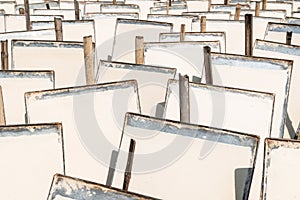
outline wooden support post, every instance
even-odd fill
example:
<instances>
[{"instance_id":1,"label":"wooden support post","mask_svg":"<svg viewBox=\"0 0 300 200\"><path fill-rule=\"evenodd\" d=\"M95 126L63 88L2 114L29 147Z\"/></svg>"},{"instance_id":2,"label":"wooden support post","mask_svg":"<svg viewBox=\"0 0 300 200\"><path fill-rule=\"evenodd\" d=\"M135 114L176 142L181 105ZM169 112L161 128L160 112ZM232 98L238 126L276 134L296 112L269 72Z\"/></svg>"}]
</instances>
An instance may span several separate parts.
<instances>
[{"instance_id":1,"label":"wooden support post","mask_svg":"<svg viewBox=\"0 0 300 200\"><path fill-rule=\"evenodd\" d=\"M212 85L213 83L212 71L211 64L211 48L209 46L205 46L204 49L204 62L205 72L206 84Z\"/></svg>"},{"instance_id":2,"label":"wooden support post","mask_svg":"<svg viewBox=\"0 0 300 200\"><path fill-rule=\"evenodd\" d=\"M80 3L76 0L74 0L74 4L75 14L75 20L78 20L76 21L80 20L79 4Z\"/></svg>"},{"instance_id":3,"label":"wooden support post","mask_svg":"<svg viewBox=\"0 0 300 200\"><path fill-rule=\"evenodd\" d=\"M286 34L286 43L287 45L291 45L292 37L292 31L288 31Z\"/></svg>"},{"instance_id":4,"label":"wooden support post","mask_svg":"<svg viewBox=\"0 0 300 200\"><path fill-rule=\"evenodd\" d=\"M267 8L267 0L262 0L262 10L266 10Z\"/></svg>"},{"instance_id":5,"label":"wooden support post","mask_svg":"<svg viewBox=\"0 0 300 200\"><path fill-rule=\"evenodd\" d=\"M27 31L30 31L31 29L30 14L29 2L28 0L24 0L25 15L26 17L26 27Z\"/></svg>"},{"instance_id":6,"label":"wooden support post","mask_svg":"<svg viewBox=\"0 0 300 200\"><path fill-rule=\"evenodd\" d=\"M124 176L123 189L124 191L128 191L130 181L131 177L131 171L132 171L134 155L136 143L135 140L131 139L130 144L128 157L127 161L126 170Z\"/></svg>"},{"instance_id":7,"label":"wooden support post","mask_svg":"<svg viewBox=\"0 0 300 200\"><path fill-rule=\"evenodd\" d=\"M245 55L248 56L252 56L252 52L253 38L253 18L252 14L246 14L245 17Z\"/></svg>"},{"instance_id":8,"label":"wooden support post","mask_svg":"<svg viewBox=\"0 0 300 200\"><path fill-rule=\"evenodd\" d=\"M166 14L169 15L170 6L171 2L171 0L170 0L166 2Z\"/></svg>"},{"instance_id":9,"label":"wooden support post","mask_svg":"<svg viewBox=\"0 0 300 200\"><path fill-rule=\"evenodd\" d=\"M189 92L189 79L188 75L182 76L180 73L179 76L179 87L180 105L180 121L182 122L189 123L190 121L190 109Z\"/></svg>"},{"instance_id":10,"label":"wooden support post","mask_svg":"<svg viewBox=\"0 0 300 200\"><path fill-rule=\"evenodd\" d=\"M210 12L211 8L211 0L208 0L208 12Z\"/></svg>"},{"instance_id":11,"label":"wooden support post","mask_svg":"<svg viewBox=\"0 0 300 200\"><path fill-rule=\"evenodd\" d=\"M136 36L135 43L135 60L136 64L144 64L144 37L142 36Z\"/></svg>"},{"instance_id":12,"label":"wooden support post","mask_svg":"<svg viewBox=\"0 0 300 200\"><path fill-rule=\"evenodd\" d=\"M116 5L117 4L117 0L113 0L113 5Z\"/></svg>"},{"instance_id":13,"label":"wooden support post","mask_svg":"<svg viewBox=\"0 0 300 200\"><path fill-rule=\"evenodd\" d=\"M111 187L112 185L113 180L116 167L118 155L118 151L113 150L111 156L111 158L109 168L106 184L106 186L107 186Z\"/></svg>"},{"instance_id":14,"label":"wooden support post","mask_svg":"<svg viewBox=\"0 0 300 200\"><path fill-rule=\"evenodd\" d=\"M4 104L3 95L2 88L0 85L0 125L6 125L6 121L5 112Z\"/></svg>"},{"instance_id":15,"label":"wooden support post","mask_svg":"<svg viewBox=\"0 0 300 200\"><path fill-rule=\"evenodd\" d=\"M24 15L25 13L25 12L24 8L19 8L19 13L20 15Z\"/></svg>"},{"instance_id":16,"label":"wooden support post","mask_svg":"<svg viewBox=\"0 0 300 200\"><path fill-rule=\"evenodd\" d=\"M85 65L86 83L88 85L95 84L94 65L94 49L92 40L92 36L87 36L83 38L84 46L84 55Z\"/></svg>"},{"instance_id":17,"label":"wooden support post","mask_svg":"<svg viewBox=\"0 0 300 200\"><path fill-rule=\"evenodd\" d=\"M241 9L241 5L239 4L237 4L236 7L234 19L235 20L237 21L238 19L239 21Z\"/></svg>"},{"instance_id":18,"label":"wooden support post","mask_svg":"<svg viewBox=\"0 0 300 200\"><path fill-rule=\"evenodd\" d=\"M201 16L200 21L200 32L206 32L206 16Z\"/></svg>"},{"instance_id":19,"label":"wooden support post","mask_svg":"<svg viewBox=\"0 0 300 200\"><path fill-rule=\"evenodd\" d=\"M224 5L229 5L230 4L230 0L224 0Z\"/></svg>"},{"instance_id":20,"label":"wooden support post","mask_svg":"<svg viewBox=\"0 0 300 200\"><path fill-rule=\"evenodd\" d=\"M62 19L60 18L56 18L55 16L54 20L55 26L56 37L56 41L63 41L63 37L62 26Z\"/></svg>"},{"instance_id":21,"label":"wooden support post","mask_svg":"<svg viewBox=\"0 0 300 200\"><path fill-rule=\"evenodd\" d=\"M257 18L260 14L260 8L261 2L260 1L256 1L255 10L255 15Z\"/></svg>"},{"instance_id":22,"label":"wooden support post","mask_svg":"<svg viewBox=\"0 0 300 200\"><path fill-rule=\"evenodd\" d=\"M8 70L8 42L6 39L5 41L1 41L1 66L2 68L0 69L4 70Z\"/></svg>"},{"instance_id":23,"label":"wooden support post","mask_svg":"<svg viewBox=\"0 0 300 200\"><path fill-rule=\"evenodd\" d=\"M181 42L185 41L185 24L181 24L180 38L180 42Z\"/></svg>"}]
</instances>

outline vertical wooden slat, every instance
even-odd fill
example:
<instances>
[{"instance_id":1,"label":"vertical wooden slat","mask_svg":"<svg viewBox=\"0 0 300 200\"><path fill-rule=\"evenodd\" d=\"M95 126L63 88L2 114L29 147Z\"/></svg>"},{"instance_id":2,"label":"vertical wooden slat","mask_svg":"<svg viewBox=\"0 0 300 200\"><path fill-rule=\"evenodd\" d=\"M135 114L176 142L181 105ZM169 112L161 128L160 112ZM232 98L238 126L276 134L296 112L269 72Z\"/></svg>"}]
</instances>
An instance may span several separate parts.
<instances>
[{"instance_id":1,"label":"vertical wooden slat","mask_svg":"<svg viewBox=\"0 0 300 200\"><path fill-rule=\"evenodd\" d=\"M0 125L6 125L5 111L4 104L3 95L2 88L0 85Z\"/></svg>"},{"instance_id":2,"label":"vertical wooden slat","mask_svg":"<svg viewBox=\"0 0 300 200\"><path fill-rule=\"evenodd\" d=\"M113 5L116 5L117 4L117 0L113 0Z\"/></svg>"},{"instance_id":3,"label":"vertical wooden slat","mask_svg":"<svg viewBox=\"0 0 300 200\"><path fill-rule=\"evenodd\" d=\"M144 37L142 36L136 36L135 43L135 60L136 64L144 64Z\"/></svg>"},{"instance_id":4,"label":"vertical wooden slat","mask_svg":"<svg viewBox=\"0 0 300 200\"><path fill-rule=\"evenodd\" d=\"M8 70L8 42L6 39L5 41L1 41L1 64L2 70Z\"/></svg>"},{"instance_id":5,"label":"vertical wooden slat","mask_svg":"<svg viewBox=\"0 0 300 200\"><path fill-rule=\"evenodd\" d=\"M56 41L63 41L62 23L62 19L60 18L56 18L55 16L54 20L55 26L56 37Z\"/></svg>"},{"instance_id":6,"label":"vertical wooden slat","mask_svg":"<svg viewBox=\"0 0 300 200\"><path fill-rule=\"evenodd\" d=\"M288 31L286 34L286 43L287 45L291 45L292 37L292 31Z\"/></svg>"},{"instance_id":7,"label":"vertical wooden slat","mask_svg":"<svg viewBox=\"0 0 300 200\"><path fill-rule=\"evenodd\" d=\"M166 2L166 14L169 15L170 6L171 2L171 0L167 1L169 2Z\"/></svg>"},{"instance_id":8,"label":"vertical wooden slat","mask_svg":"<svg viewBox=\"0 0 300 200\"><path fill-rule=\"evenodd\" d=\"M181 24L180 38L180 42L181 42L185 41L185 24Z\"/></svg>"},{"instance_id":9,"label":"vertical wooden slat","mask_svg":"<svg viewBox=\"0 0 300 200\"><path fill-rule=\"evenodd\" d=\"M76 0L74 0L74 4L75 14L75 20L80 20L79 4L80 3Z\"/></svg>"},{"instance_id":10,"label":"vertical wooden slat","mask_svg":"<svg viewBox=\"0 0 300 200\"><path fill-rule=\"evenodd\" d=\"M136 143L135 140L131 139L130 144L128 157L127 162L126 169L124 177L123 188L124 191L128 191L130 181L131 177L131 171L132 171L134 155Z\"/></svg>"},{"instance_id":11,"label":"vertical wooden slat","mask_svg":"<svg viewBox=\"0 0 300 200\"><path fill-rule=\"evenodd\" d=\"M253 18L252 14L246 14L245 17L245 55L248 56L252 56L252 52L253 38Z\"/></svg>"},{"instance_id":12,"label":"vertical wooden slat","mask_svg":"<svg viewBox=\"0 0 300 200\"><path fill-rule=\"evenodd\" d=\"M183 76L180 73L179 76L179 88L180 112L180 121L182 122L189 123L190 121L190 109L189 92L189 78L187 75Z\"/></svg>"},{"instance_id":13,"label":"vertical wooden slat","mask_svg":"<svg viewBox=\"0 0 300 200\"><path fill-rule=\"evenodd\" d=\"M236 7L235 13L234 20L239 20L240 16L241 9L241 5L239 4L237 4Z\"/></svg>"},{"instance_id":14,"label":"vertical wooden slat","mask_svg":"<svg viewBox=\"0 0 300 200\"><path fill-rule=\"evenodd\" d=\"M208 0L208 12L210 12L211 8L211 0Z\"/></svg>"},{"instance_id":15,"label":"vertical wooden slat","mask_svg":"<svg viewBox=\"0 0 300 200\"><path fill-rule=\"evenodd\" d=\"M230 0L224 0L224 5L229 5L230 4Z\"/></svg>"},{"instance_id":16,"label":"vertical wooden slat","mask_svg":"<svg viewBox=\"0 0 300 200\"><path fill-rule=\"evenodd\" d=\"M262 0L262 10L266 10L267 8L267 0Z\"/></svg>"},{"instance_id":17,"label":"vertical wooden slat","mask_svg":"<svg viewBox=\"0 0 300 200\"><path fill-rule=\"evenodd\" d=\"M261 2L259 1L257 1L255 7L255 15L257 18L260 14L260 8Z\"/></svg>"},{"instance_id":18,"label":"vertical wooden slat","mask_svg":"<svg viewBox=\"0 0 300 200\"><path fill-rule=\"evenodd\" d=\"M94 84L95 84L94 65L94 51L92 39L92 36L87 36L83 38L84 46L84 55L85 65L86 83L87 85Z\"/></svg>"},{"instance_id":19,"label":"vertical wooden slat","mask_svg":"<svg viewBox=\"0 0 300 200\"><path fill-rule=\"evenodd\" d=\"M204 62L205 72L206 84L208 84L212 85L213 83L212 71L211 64L211 48L209 46L205 46L204 49Z\"/></svg>"},{"instance_id":20,"label":"vertical wooden slat","mask_svg":"<svg viewBox=\"0 0 300 200\"><path fill-rule=\"evenodd\" d=\"M25 15L26 17L26 27L27 31L31 30L30 13L29 2L28 0L24 0Z\"/></svg>"},{"instance_id":21,"label":"vertical wooden slat","mask_svg":"<svg viewBox=\"0 0 300 200\"><path fill-rule=\"evenodd\" d=\"M206 32L206 16L201 16L200 21L200 32Z\"/></svg>"}]
</instances>

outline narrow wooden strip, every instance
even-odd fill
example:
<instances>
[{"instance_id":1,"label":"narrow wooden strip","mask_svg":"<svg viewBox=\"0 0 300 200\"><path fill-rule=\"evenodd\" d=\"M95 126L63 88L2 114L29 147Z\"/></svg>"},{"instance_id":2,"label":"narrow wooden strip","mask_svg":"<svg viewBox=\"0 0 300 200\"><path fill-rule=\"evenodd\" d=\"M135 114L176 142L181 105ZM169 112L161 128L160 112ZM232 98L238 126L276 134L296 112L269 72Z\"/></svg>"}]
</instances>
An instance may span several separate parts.
<instances>
[{"instance_id":1,"label":"narrow wooden strip","mask_svg":"<svg viewBox=\"0 0 300 200\"><path fill-rule=\"evenodd\" d=\"M74 0L74 4L75 14L75 20L80 20L80 16L79 3L77 0Z\"/></svg>"},{"instance_id":2,"label":"narrow wooden strip","mask_svg":"<svg viewBox=\"0 0 300 200\"><path fill-rule=\"evenodd\" d=\"M206 32L206 16L201 16L200 23L200 31L202 32Z\"/></svg>"},{"instance_id":3,"label":"narrow wooden strip","mask_svg":"<svg viewBox=\"0 0 300 200\"><path fill-rule=\"evenodd\" d=\"M261 2L260 1L256 1L255 10L255 15L257 18L260 14L260 10Z\"/></svg>"},{"instance_id":4,"label":"narrow wooden strip","mask_svg":"<svg viewBox=\"0 0 300 200\"><path fill-rule=\"evenodd\" d=\"M30 14L29 2L28 0L24 0L25 13L26 19L26 27L27 31L31 30Z\"/></svg>"},{"instance_id":5,"label":"narrow wooden strip","mask_svg":"<svg viewBox=\"0 0 300 200\"><path fill-rule=\"evenodd\" d=\"M8 70L8 42L6 39L5 41L1 41L1 62L2 70Z\"/></svg>"},{"instance_id":6,"label":"narrow wooden strip","mask_svg":"<svg viewBox=\"0 0 300 200\"><path fill-rule=\"evenodd\" d=\"M144 64L144 37L142 36L136 36L135 43L135 58L136 64Z\"/></svg>"},{"instance_id":7,"label":"narrow wooden strip","mask_svg":"<svg viewBox=\"0 0 300 200\"><path fill-rule=\"evenodd\" d=\"M84 55L85 65L86 83L88 85L95 84L94 65L94 51L92 39L92 36L87 36L83 38L84 46Z\"/></svg>"},{"instance_id":8,"label":"narrow wooden strip","mask_svg":"<svg viewBox=\"0 0 300 200\"><path fill-rule=\"evenodd\" d=\"M267 0L262 0L262 10L266 10L267 8Z\"/></svg>"},{"instance_id":9,"label":"narrow wooden strip","mask_svg":"<svg viewBox=\"0 0 300 200\"><path fill-rule=\"evenodd\" d=\"M180 73L179 76L179 87L180 105L180 121L182 122L189 123L190 121L190 109L189 92L189 78L187 75L183 76Z\"/></svg>"},{"instance_id":10,"label":"narrow wooden strip","mask_svg":"<svg viewBox=\"0 0 300 200\"><path fill-rule=\"evenodd\" d=\"M237 4L236 7L235 13L234 20L239 20L240 16L241 9L241 5L239 4Z\"/></svg>"},{"instance_id":11,"label":"narrow wooden strip","mask_svg":"<svg viewBox=\"0 0 300 200\"><path fill-rule=\"evenodd\" d=\"M55 24L56 40L57 41L63 41L63 36L62 23L62 19L60 18L56 18L55 16L54 20Z\"/></svg>"},{"instance_id":12,"label":"narrow wooden strip","mask_svg":"<svg viewBox=\"0 0 300 200\"><path fill-rule=\"evenodd\" d=\"M205 46L204 49L204 62L205 72L206 84L208 84L212 85L213 83L212 71L211 64L211 48L209 46Z\"/></svg>"},{"instance_id":13,"label":"narrow wooden strip","mask_svg":"<svg viewBox=\"0 0 300 200\"><path fill-rule=\"evenodd\" d=\"M131 177L131 173L133 165L134 154L135 150L136 142L135 140L131 139L130 144L128 157L127 161L126 170L124 176L123 189L124 191L128 191L129 186Z\"/></svg>"},{"instance_id":14,"label":"narrow wooden strip","mask_svg":"<svg viewBox=\"0 0 300 200\"><path fill-rule=\"evenodd\" d=\"M185 24L181 24L181 29L180 36L180 40L181 42L185 41Z\"/></svg>"},{"instance_id":15,"label":"narrow wooden strip","mask_svg":"<svg viewBox=\"0 0 300 200\"><path fill-rule=\"evenodd\" d=\"M5 111L4 104L3 95L2 88L0 85L0 125L6 125Z\"/></svg>"},{"instance_id":16,"label":"narrow wooden strip","mask_svg":"<svg viewBox=\"0 0 300 200\"><path fill-rule=\"evenodd\" d=\"M253 38L253 18L252 14L246 14L245 17L245 55L248 56L252 56L252 52Z\"/></svg>"},{"instance_id":17,"label":"narrow wooden strip","mask_svg":"<svg viewBox=\"0 0 300 200\"><path fill-rule=\"evenodd\" d=\"M292 31L288 31L286 34L286 43L287 45L291 45L292 37Z\"/></svg>"}]
</instances>

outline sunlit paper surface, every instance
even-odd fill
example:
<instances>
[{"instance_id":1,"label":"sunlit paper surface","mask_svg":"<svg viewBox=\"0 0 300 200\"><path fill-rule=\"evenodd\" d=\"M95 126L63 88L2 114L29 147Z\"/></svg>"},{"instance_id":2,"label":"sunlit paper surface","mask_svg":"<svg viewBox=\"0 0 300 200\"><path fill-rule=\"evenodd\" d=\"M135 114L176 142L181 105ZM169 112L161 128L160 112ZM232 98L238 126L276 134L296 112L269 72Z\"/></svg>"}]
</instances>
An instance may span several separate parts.
<instances>
[{"instance_id":1,"label":"sunlit paper surface","mask_svg":"<svg viewBox=\"0 0 300 200\"><path fill-rule=\"evenodd\" d=\"M211 47L211 52L220 52L220 43L217 41L206 41L202 42L190 41L185 42L169 42L163 43L159 42L151 43L144 43L144 48L145 64L150 65L167 66L165 67L173 66L177 68L177 73L186 74L193 76L200 78L202 77L204 60L204 56L203 47L207 46Z\"/></svg>"},{"instance_id":2,"label":"sunlit paper surface","mask_svg":"<svg viewBox=\"0 0 300 200\"><path fill-rule=\"evenodd\" d=\"M2 90L4 105L6 124L25 124L25 109L24 94L25 92L41 90L50 89L54 89L55 82L54 71L11 71L13 70L6 71L0 70L0 83Z\"/></svg>"},{"instance_id":3,"label":"sunlit paper surface","mask_svg":"<svg viewBox=\"0 0 300 200\"><path fill-rule=\"evenodd\" d=\"M298 67L300 63L300 46L295 46L287 45L279 43L257 40L255 44L254 49L253 51L254 55L258 55L273 58L289 59L294 61L292 74L291 78L291 82L288 102L288 106L287 107L289 116L295 129L297 128L300 119L300 115L298 111L300 108L299 102L300 100L299 94L300 96L300 90L298 86L300 84L299 82L300 74L299 67ZM290 136L286 132L284 136L286 138L290 138Z\"/></svg>"},{"instance_id":4,"label":"sunlit paper surface","mask_svg":"<svg viewBox=\"0 0 300 200\"><path fill-rule=\"evenodd\" d=\"M135 63L135 40L136 36L144 36L144 42L155 42L159 41L159 34L162 32L172 32L174 26L170 23L157 22L141 20L127 19L117 19L116 29L114 37L114 44L112 56L112 61L126 62Z\"/></svg>"},{"instance_id":5,"label":"sunlit paper surface","mask_svg":"<svg viewBox=\"0 0 300 200\"><path fill-rule=\"evenodd\" d=\"M287 103L289 92L291 78L292 66L293 62L288 60L284 60L256 57L252 57L233 55L220 54L212 53L211 56L213 80L213 84L215 85L232 87L257 91L266 92L275 94L275 101L271 135L273 137L282 137L283 133L286 114Z\"/></svg>"},{"instance_id":6,"label":"sunlit paper surface","mask_svg":"<svg viewBox=\"0 0 300 200\"><path fill-rule=\"evenodd\" d=\"M47 122L55 120L63 123L65 154L66 175L73 176L105 184L107 176L112 150L117 150L121 135L125 113L129 111L136 112L140 112L138 96L137 85L135 81L127 81L125 82L119 82L80 87L51 90L38 92L26 93L25 98L28 122L32 123Z\"/></svg>"},{"instance_id":7,"label":"sunlit paper surface","mask_svg":"<svg viewBox=\"0 0 300 200\"><path fill-rule=\"evenodd\" d=\"M136 143L131 180L129 190L135 192L164 199L236 199L240 199L243 195L247 196L248 189L245 185L245 180L250 181L251 170L244 173L246 179L242 182L237 181L239 178L235 176L241 168L252 168L255 161L255 157L258 141L257 137L234 132L187 124L182 124L178 122L152 118L135 114L127 114L125 121L118 163L121 164L120 170L126 162L130 138L136 139ZM207 149L203 146L209 142L214 142L213 148ZM207 152L206 156L202 156L202 151ZM240 185L239 189L235 189L235 184ZM117 183L119 179L113 180Z\"/></svg>"},{"instance_id":8,"label":"sunlit paper surface","mask_svg":"<svg viewBox=\"0 0 300 200\"><path fill-rule=\"evenodd\" d=\"M1 126L0 131L1 168L0 175L1 180L0 183L1 188L0 199L30 199L35 200L42 199L46 199L51 183L51 179L55 173L64 173L64 159L62 133L62 125L58 123L54 124L49 124L23 125L5 126Z\"/></svg>"},{"instance_id":9,"label":"sunlit paper surface","mask_svg":"<svg viewBox=\"0 0 300 200\"><path fill-rule=\"evenodd\" d=\"M55 85L57 88L61 87L72 86L85 85L86 83L85 79L84 56L84 51L83 42L66 42L44 41L26 41L16 40L12 42L12 69L17 70L55 70Z\"/></svg>"},{"instance_id":10,"label":"sunlit paper surface","mask_svg":"<svg viewBox=\"0 0 300 200\"><path fill-rule=\"evenodd\" d=\"M270 138L265 140L265 154L263 183L262 196L262 200L269 200L292 199L298 199L299 195L297 191L297 183L300 177L298 173L295 173L298 169L300 162L299 155L300 145L299 141L293 140L288 140L270 139Z\"/></svg>"},{"instance_id":11,"label":"sunlit paper surface","mask_svg":"<svg viewBox=\"0 0 300 200\"><path fill-rule=\"evenodd\" d=\"M168 80L174 78L176 73L176 68L169 68L153 66L145 65L138 65L134 64L113 62L105 61L100 61L100 66L97 82L100 83L125 80L136 79L138 84L140 104L141 104L141 113L148 115L155 116L156 112L156 105L159 103L164 102L167 85Z\"/></svg>"}]
</instances>

